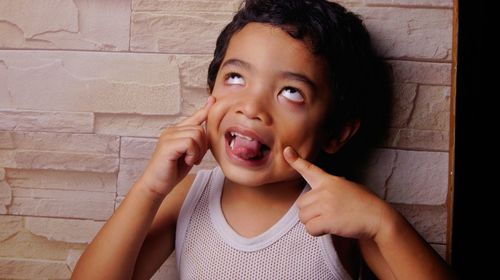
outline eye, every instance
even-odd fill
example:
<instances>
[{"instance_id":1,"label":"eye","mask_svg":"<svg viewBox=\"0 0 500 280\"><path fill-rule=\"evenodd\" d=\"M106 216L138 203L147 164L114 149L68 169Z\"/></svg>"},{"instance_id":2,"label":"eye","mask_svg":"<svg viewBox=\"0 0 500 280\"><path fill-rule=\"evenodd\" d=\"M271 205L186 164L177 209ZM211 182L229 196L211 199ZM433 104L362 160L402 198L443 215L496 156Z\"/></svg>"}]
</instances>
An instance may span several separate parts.
<instances>
[{"instance_id":1,"label":"eye","mask_svg":"<svg viewBox=\"0 0 500 280\"><path fill-rule=\"evenodd\" d=\"M285 87L281 92L280 94L287 99L291 101L296 103L300 103L304 102L304 98L302 94L298 89L291 87Z\"/></svg>"},{"instance_id":2,"label":"eye","mask_svg":"<svg viewBox=\"0 0 500 280\"><path fill-rule=\"evenodd\" d=\"M240 74L236 73L231 73L227 75L225 80L226 84L233 85L244 85L245 83L244 79L243 78Z\"/></svg>"}]
</instances>

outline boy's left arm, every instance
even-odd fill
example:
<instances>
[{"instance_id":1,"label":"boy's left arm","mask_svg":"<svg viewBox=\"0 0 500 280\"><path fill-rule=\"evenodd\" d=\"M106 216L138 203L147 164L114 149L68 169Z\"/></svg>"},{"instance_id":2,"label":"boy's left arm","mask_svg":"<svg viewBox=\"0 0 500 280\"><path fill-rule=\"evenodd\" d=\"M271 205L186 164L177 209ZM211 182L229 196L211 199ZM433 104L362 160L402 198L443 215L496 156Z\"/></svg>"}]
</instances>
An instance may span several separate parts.
<instances>
[{"instance_id":1,"label":"boy's left arm","mask_svg":"<svg viewBox=\"0 0 500 280\"><path fill-rule=\"evenodd\" d=\"M327 173L313 164L299 157L291 147L287 147L284 152L284 156L287 161L311 186L311 190L300 197L297 203L300 209L299 216L308 231L311 235L333 234L349 238L357 238L364 258L372 271L381 279L452 279L453 275L448 265L420 236L406 220L393 208L387 203L368 191L362 186L339 177Z\"/></svg>"},{"instance_id":2,"label":"boy's left arm","mask_svg":"<svg viewBox=\"0 0 500 280\"><path fill-rule=\"evenodd\" d=\"M369 238L359 239L360 248L363 258L373 272L382 279L452 279L453 274L449 267L445 262L398 212L391 207L381 220L381 228L379 233L373 238Z\"/></svg>"}]
</instances>

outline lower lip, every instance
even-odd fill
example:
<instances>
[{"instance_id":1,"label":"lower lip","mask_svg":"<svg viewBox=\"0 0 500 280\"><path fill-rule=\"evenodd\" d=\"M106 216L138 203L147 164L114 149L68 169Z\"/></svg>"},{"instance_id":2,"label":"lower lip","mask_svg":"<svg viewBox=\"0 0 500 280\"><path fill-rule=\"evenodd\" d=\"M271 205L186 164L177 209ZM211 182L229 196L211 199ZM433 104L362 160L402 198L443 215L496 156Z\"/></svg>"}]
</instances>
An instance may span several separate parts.
<instances>
[{"instance_id":1,"label":"lower lip","mask_svg":"<svg viewBox=\"0 0 500 280\"><path fill-rule=\"evenodd\" d=\"M269 150L263 157L258 160L248 160L240 157L234 154L231 148L230 148L228 139L225 139L225 147L226 153L228 156L231 162L235 163L234 164L246 167L260 167L266 164L269 158L270 152Z\"/></svg>"}]
</instances>

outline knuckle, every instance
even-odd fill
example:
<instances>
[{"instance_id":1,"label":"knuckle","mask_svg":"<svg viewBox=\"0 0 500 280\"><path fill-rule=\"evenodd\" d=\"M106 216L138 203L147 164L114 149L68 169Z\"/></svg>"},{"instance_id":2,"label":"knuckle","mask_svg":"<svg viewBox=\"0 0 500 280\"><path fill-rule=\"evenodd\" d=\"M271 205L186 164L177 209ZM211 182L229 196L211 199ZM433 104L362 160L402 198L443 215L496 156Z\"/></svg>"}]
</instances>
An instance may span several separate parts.
<instances>
[{"instance_id":1,"label":"knuckle","mask_svg":"<svg viewBox=\"0 0 500 280\"><path fill-rule=\"evenodd\" d=\"M199 139L203 139L205 135L205 132L203 128L204 127L198 126L196 128L196 137Z\"/></svg>"},{"instance_id":2,"label":"knuckle","mask_svg":"<svg viewBox=\"0 0 500 280\"><path fill-rule=\"evenodd\" d=\"M310 171L311 169L312 171L313 164L307 161L305 161L303 162L304 166L305 169Z\"/></svg>"},{"instance_id":3,"label":"knuckle","mask_svg":"<svg viewBox=\"0 0 500 280\"><path fill-rule=\"evenodd\" d=\"M192 138L190 137L185 140L188 142L188 143L190 147L195 147L197 146L197 142Z\"/></svg>"},{"instance_id":4,"label":"knuckle","mask_svg":"<svg viewBox=\"0 0 500 280\"><path fill-rule=\"evenodd\" d=\"M161 132L160 137L160 138L164 138L165 137L171 133L173 129L172 127L168 127L166 128Z\"/></svg>"},{"instance_id":5,"label":"knuckle","mask_svg":"<svg viewBox=\"0 0 500 280\"><path fill-rule=\"evenodd\" d=\"M300 212L299 213L299 220L303 223L307 222L306 221L303 213L302 211Z\"/></svg>"},{"instance_id":6,"label":"knuckle","mask_svg":"<svg viewBox=\"0 0 500 280\"><path fill-rule=\"evenodd\" d=\"M309 234L313 236L317 236L317 234L314 228L313 223L309 222L310 223L306 223L305 226L306 230Z\"/></svg>"}]
</instances>

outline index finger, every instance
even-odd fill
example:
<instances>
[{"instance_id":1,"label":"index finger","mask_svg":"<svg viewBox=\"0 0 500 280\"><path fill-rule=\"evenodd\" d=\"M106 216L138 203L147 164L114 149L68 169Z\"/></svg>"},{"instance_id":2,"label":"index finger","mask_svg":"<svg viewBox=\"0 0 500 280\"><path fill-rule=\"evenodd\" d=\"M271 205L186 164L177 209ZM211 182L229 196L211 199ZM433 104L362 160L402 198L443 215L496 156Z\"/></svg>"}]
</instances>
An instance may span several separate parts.
<instances>
[{"instance_id":1,"label":"index finger","mask_svg":"<svg viewBox=\"0 0 500 280\"><path fill-rule=\"evenodd\" d=\"M292 147L289 146L284 149L284 157L291 167L295 169L307 182L312 188L316 187L320 184L322 179L326 174L323 170L312 163L300 157L297 153Z\"/></svg>"},{"instance_id":2,"label":"index finger","mask_svg":"<svg viewBox=\"0 0 500 280\"><path fill-rule=\"evenodd\" d=\"M210 107L215 103L215 99L213 96L209 96L205 105L205 106L200 109L191 116L179 123L178 126L191 125L201 125L207 118Z\"/></svg>"}]
</instances>

